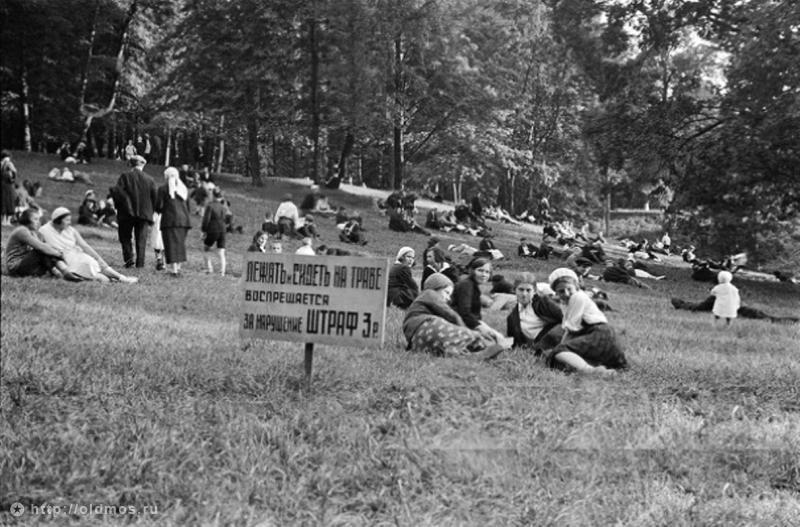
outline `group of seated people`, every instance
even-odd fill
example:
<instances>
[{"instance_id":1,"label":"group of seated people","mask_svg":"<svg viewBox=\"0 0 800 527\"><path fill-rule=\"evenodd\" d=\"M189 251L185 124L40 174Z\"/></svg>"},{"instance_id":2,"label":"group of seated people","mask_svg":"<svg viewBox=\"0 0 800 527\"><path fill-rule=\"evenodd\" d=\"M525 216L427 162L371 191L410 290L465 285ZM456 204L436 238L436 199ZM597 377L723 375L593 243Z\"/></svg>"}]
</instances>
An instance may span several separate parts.
<instances>
[{"instance_id":1,"label":"group of seated people","mask_svg":"<svg viewBox=\"0 0 800 527\"><path fill-rule=\"evenodd\" d=\"M78 225L109 227L118 228L117 213L115 208L113 199L110 195L104 200L97 200L96 195L94 190L90 189L85 192L83 200L78 210Z\"/></svg>"},{"instance_id":2,"label":"group of seated people","mask_svg":"<svg viewBox=\"0 0 800 527\"><path fill-rule=\"evenodd\" d=\"M422 227L415 219L416 209L415 205L416 195L401 190L392 193L384 200L377 203L379 209L384 210L389 219L388 228L396 232L414 232L426 235L430 235L429 231Z\"/></svg>"},{"instance_id":3,"label":"group of seated people","mask_svg":"<svg viewBox=\"0 0 800 527\"><path fill-rule=\"evenodd\" d=\"M87 243L79 232L71 224L71 212L66 207L58 207L52 212L50 221L41 226L41 210L32 208L27 209L21 213L18 227L10 234L5 251L5 264L9 275L17 277L51 275L71 281L87 281L91 280L103 282L116 281L126 283L136 283L138 278L126 276L115 270Z\"/></svg>"},{"instance_id":4,"label":"group of seated people","mask_svg":"<svg viewBox=\"0 0 800 527\"><path fill-rule=\"evenodd\" d=\"M690 245L681 251L681 256L684 262L689 263L692 267L692 272L691 276L693 280L704 282L715 282L718 271L724 270L735 274L740 268L747 264L747 253L740 253L731 255L721 260L714 260L710 258L702 259L698 258L695 253L696 249L694 245Z\"/></svg>"},{"instance_id":5,"label":"group of seated people","mask_svg":"<svg viewBox=\"0 0 800 527\"><path fill-rule=\"evenodd\" d=\"M473 220L470 212L462 208L459 209L461 219L457 218L455 210L446 211L438 209L430 209L426 215L425 228L447 232L453 231L474 236L484 236L489 233L489 229L485 225Z\"/></svg>"},{"instance_id":6,"label":"group of seated people","mask_svg":"<svg viewBox=\"0 0 800 527\"><path fill-rule=\"evenodd\" d=\"M531 273L522 273L515 277L513 284L515 299L513 308L507 318L505 332L499 331L482 320L481 311L493 302L480 288L489 282L492 275L491 260L476 257L468 264L466 276L459 279L458 275L437 268L437 250L431 250L432 258L427 259L435 268L424 274L421 293L411 274L416 254L409 246L399 250L389 276L388 303L405 310L403 329L408 349L444 356L489 359L514 346L527 347L553 368L589 373L608 374L628 367L624 353L606 316L580 287L578 278L571 269L561 268L553 272L548 279L549 288L554 292L560 304L548 295L540 292L541 287Z\"/></svg>"},{"instance_id":7,"label":"group of seated people","mask_svg":"<svg viewBox=\"0 0 800 527\"><path fill-rule=\"evenodd\" d=\"M64 141L57 151L57 155L64 161L68 163L84 163L82 164L90 163L92 158L90 149L87 145L85 141L79 141L76 145L74 149L71 149L69 141Z\"/></svg>"}]
</instances>

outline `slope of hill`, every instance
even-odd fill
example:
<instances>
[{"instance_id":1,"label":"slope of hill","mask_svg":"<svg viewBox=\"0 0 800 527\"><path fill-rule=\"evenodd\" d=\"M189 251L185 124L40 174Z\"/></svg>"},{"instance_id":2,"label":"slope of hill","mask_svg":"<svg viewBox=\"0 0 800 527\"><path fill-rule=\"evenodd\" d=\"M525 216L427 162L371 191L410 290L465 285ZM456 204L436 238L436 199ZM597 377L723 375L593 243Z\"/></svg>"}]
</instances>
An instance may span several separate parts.
<instances>
[{"instance_id":1,"label":"slope of hill","mask_svg":"<svg viewBox=\"0 0 800 527\"><path fill-rule=\"evenodd\" d=\"M712 324L711 315L674 311L668 297L703 298L708 287L690 281L686 268L660 267L668 276L650 291L605 283L614 310L608 316L625 344L631 370L610 381L552 372L523 350L512 350L489 364L406 353L401 330L402 312L392 308L387 315L387 344L381 348L317 347L312 391L303 390L302 345L279 342L242 343L238 338L237 278L204 275L196 216L185 273L180 279L154 271L151 255L137 285L77 283L46 279L2 279L0 421L0 521L26 523L32 506L82 504L135 507L138 514L103 517L112 524L215 525L794 525L800 523L800 358L798 326L738 319L728 331ZM246 233L252 233L285 192L302 196L307 186L285 181L269 181L262 189L227 180L222 184ZM427 237L390 232L371 198L330 190L330 202L363 211L369 242L364 252L392 257L401 244L423 249ZM776 314L797 314L800 298L797 286L736 279L745 303ZM46 181L41 203L48 209L67 204L75 211L87 186ZM87 239L113 266L121 265L115 231L81 227ZM100 161L85 168L101 196L124 168L123 163ZM44 180L55 158L15 154L21 178ZM497 266L503 274L525 268L543 277L561 262L524 262L514 258ZM512 255L521 230L494 224L500 250ZM230 247L233 273L238 275L250 234L232 236ZM333 220L319 219L325 240L339 246ZM503 329L505 312L487 312L486 321ZM19 520L7 512L16 501L27 508ZM444 244L476 240L443 233ZM64 514L72 523L86 523L85 516ZM146 169L159 180L163 166Z\"/></svg>"}]
</instances>

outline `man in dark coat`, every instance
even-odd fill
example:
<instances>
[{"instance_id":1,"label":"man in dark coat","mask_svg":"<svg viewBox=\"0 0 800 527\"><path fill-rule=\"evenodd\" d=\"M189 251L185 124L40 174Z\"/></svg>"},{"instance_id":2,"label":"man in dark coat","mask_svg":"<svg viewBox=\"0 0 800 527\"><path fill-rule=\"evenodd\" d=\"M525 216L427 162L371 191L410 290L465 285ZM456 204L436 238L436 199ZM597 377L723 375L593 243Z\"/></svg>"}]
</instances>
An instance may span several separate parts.
<instances>
[{"instance_id":1,"label":"man in dark coat","mask_svg":"<svg viewBox=\"0 0 800 527\"><path fill-rule=\"evenodd\" d=\"M130 171L121 175L117 183L116 187L112 188L112 195L118 210L118 234L122 249L125 268L135 267L139 268L144 267L147 239L149 228L153 223L154 208L156 200L157 188L152 177L143 172L146 161L142 156L136 155L130 160L133 167ZM132 241L135 237L135 261Z\"/></svg>"}]
</instances>

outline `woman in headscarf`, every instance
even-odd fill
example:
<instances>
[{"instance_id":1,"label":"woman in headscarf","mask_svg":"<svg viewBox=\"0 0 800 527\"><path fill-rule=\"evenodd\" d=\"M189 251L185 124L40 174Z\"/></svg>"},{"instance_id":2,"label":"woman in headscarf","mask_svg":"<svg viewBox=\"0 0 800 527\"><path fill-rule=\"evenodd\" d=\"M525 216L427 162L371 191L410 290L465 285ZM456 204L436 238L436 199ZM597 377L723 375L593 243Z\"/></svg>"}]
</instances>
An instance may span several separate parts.
<instances>
[{"instance_id":1,"label":"woman in headscarf","mask_svg":"<svg viewBox=\"0 0 800 527\"><path fill-rule=\"evenodd\" d=\"M417 351L446 356L466 356L472 358L489 359L501 352L505 348L497 343L487 344L478 331L467 328L459 315L448 305L453 291L453 282L442 273L433 273L424 283L424 290L408 308L403 324L403 331L408 343L407 349Z\"/></svg>"},{"instance_id":2,"label":"woman in headscarf","mask_svg":"<svg viewBox=\"0 0 800 527\"><path fill-rule=\"evenodd\" d=\"M81 281L82 279L68 271L62 251L46 243L39 232L41 213L40 209L27 209L20 214L19 226L12 231L7 242L4 257L9 276L19 277L32 276L43 276L49 273L70 281Z\"/></svg>"},{"instance_id":3,"label":"woman in headscarf","mask_svg":"<svg viewBox=\"0 0 800 527\"><path fill-rule=\"evenodd\" d=\"M111 268L103 259L82 237L78 231L71 226L71 214L68 208L58 207L51 213L51 221L41 227L39 231L46 243L63 252L63 258L69 272L86 280L105 282L112 280L127 283L137 283L138 278L123 275Z\"/></svg>"},{"instance_id":4,"label":"woman in headscarf","mask_svg":"<svg viewBox=\"0 0 800 527\"><path fill-rule=\"evenodd\" d=\"M397 254L396 261L389 270L388 284L387 305L394 305L402 309L407 309L419 294L419 287L413 278L410 268L414 265L415 259L415 251L410 247L402 247Z\"/></svg>"},{"instance_id":5,"label":"woman in headscarf","mask_svg":"<svg viewBox=\"0 0 800 527\"><path fill-rule=\"evenodd\" d=\"M161 214L160 227L163 242L166 264L172 266L170 272L174 275L179 275L181 264L187 260L185 243L188 230L191 228L188 204L188 190L179 177L179 171L173 167L169 167L164 171L165 183L157 191L155 211Z\"/></svg>"}]
</instances>

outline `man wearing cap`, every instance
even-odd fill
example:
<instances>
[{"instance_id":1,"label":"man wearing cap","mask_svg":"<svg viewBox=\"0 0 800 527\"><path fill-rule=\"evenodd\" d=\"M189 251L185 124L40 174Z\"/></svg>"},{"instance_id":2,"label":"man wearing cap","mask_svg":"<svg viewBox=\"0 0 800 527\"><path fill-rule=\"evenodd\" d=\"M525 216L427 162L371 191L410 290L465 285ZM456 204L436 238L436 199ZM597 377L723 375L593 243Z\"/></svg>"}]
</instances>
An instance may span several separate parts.
<instances>
[{"instance_id":1,"label":"man wearing cap","mask_svg":"<svg viewBox=\"0 0 800 527\"><path fill-rule=\"evenodd\" d=\"M157 189L153 178L142 171L147 161L141 155L134 155L131 159L132 170L121 175L116 186L116 192L124 201L124 207L115 195L114 200L118 208L118 234L122 249L125 268L135 267L139 268L144 267L147 240L149 228L153 223L154 206L156 201ZM132 242L135 237L135 258Z\"/></svg>"}]
</instances>

